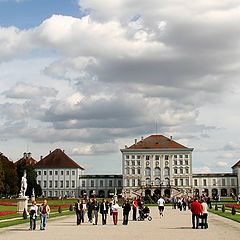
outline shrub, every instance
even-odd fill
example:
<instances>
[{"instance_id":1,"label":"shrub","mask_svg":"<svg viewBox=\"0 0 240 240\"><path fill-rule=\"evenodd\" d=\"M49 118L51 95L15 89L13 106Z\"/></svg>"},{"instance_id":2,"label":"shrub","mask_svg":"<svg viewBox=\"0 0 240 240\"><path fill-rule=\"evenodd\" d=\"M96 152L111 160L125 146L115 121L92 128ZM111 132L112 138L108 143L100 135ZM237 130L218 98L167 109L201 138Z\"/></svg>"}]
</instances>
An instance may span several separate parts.
<instances>
[{"instance_id":1,"label":"shrub","mask_svg":"<svg viewBox=\"0 0 240 240\"><path fill-rule=\"evenodd\" d=\"M60 205L58 208L58 212L61 213L62 213L62 209Z\"/></svg>"},{"instance_id":2,"label":"shrub","mask_svg":"<svg viewBox=\"0 0 240 240\"><path fill-rule=\"evenodd\" d=\"M222 207L222 211L224 214L225 210L225 205L223 203Z\"/></svg>"},{"instance_id":3,"label":"shrub","mask_svg":"<svg viewBox=\"0 0 240 240\"><path fill-rule=\"evenodd\" d=\"M24 207L23 214L23 219L27 219L27 212L25 208Z\"/></svg>"},{"instance_id":4,"label":"shrub","mask_svg":"<svg viewBox=\"0 0 240 240\"><path fill-rule=\"evenodd\" d=\"M218 211L218 207L216 203L215 207L215 211Z\"/></svg>"},{"instance_id":5,"label":"shrub","mask_svg":"<svg viewBox=\"0 0 240 240\"><path fill-rule=\"evenodd\" d=\"M69 211L73 211L73 206L74 205L70 204L69 209Z\"/></svg>"},{"instance_id":6,"label":"shrub","mask_svg":"<svg viewBox=\"0 0 240 240\"><path fill-rule=\"evenodd\" d=\"M232 207L232 212L231 210L232 215L236 215L236 211L235 207Z\"/></svg>"}]
</instances>

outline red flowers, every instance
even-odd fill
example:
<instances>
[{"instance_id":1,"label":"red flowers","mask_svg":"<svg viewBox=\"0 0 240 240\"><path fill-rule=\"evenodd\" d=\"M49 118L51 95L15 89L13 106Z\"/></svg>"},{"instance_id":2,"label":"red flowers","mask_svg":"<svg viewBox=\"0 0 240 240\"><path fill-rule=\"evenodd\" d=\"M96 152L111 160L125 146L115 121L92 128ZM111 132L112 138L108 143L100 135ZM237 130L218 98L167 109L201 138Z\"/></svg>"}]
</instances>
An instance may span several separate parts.
<instances>
[{"instance_id":1,"label":"red flowers","mask_svg":"<svg viewBox=\"0 0 240 240\"><path fill-rule=\"evenodd\" d=\"M233 208L234 207L236 209L240 209L240 204L225 204L225 207Z\"/></svg>"},{"instance_id":2,"label":"red flowers","mask_svg":"<svg viewBox=\"0 0 240 240\"><path fill-rule=\"evenodd\" d=\"M17 204L12 202L7 202L3 201L5 202L0 202L0 205L7 206L17 206Z\"/></svg>"},{"instance_id":3,"label":"red flowers","mask_svg":"<svg viewBox=\"0 0 240 240\"><path fill-rule=\"evenodd\" d=\"M12 211L0 211L0 216L3 216L11 214L16 214L16 212Z\"/></svg>"}]
</instances>

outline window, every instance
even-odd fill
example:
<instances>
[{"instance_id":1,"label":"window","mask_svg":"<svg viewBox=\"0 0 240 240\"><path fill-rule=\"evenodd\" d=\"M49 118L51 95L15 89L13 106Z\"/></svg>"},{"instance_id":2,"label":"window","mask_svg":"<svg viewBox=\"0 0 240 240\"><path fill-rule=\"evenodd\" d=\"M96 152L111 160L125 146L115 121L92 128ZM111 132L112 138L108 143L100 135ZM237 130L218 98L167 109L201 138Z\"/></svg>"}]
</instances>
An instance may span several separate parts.
<instances>
[{"instance_id":1,"label":"window","mask_svg":"<svg viewBox=\"0 0 240 240\"><path fill-rule=\"evenodd\" d=\"M94 187L94 180L91 180L91 187Z\"/></svg>"},{"instance_id":2,"label":"window","mask_svg":"<svg viewBox=\"0 0 240 240\"><path fill-rule=\"evenodd\" d=\"M122 184L121 180L118 180L118 187L121 187L122 185Z\"/></svg>"},{"instance_id":3,"label":"window","mask_svg":"<svg viewBox=\"0 0 240 240\"><path fill-rule=\"evenodd\" d=\"M103 187L103 180L100 180L100 187Z\"/></svg>"},{"instance_id":4,"label":"window","mask_svg":"<svg viewBox=\"0 0 240 240\"><path fill-rule=\"evenodd\" d=\"M214 186L216 186L216 179L212 179L213 185Z\"/></svg>"},{"instance_id":5,"label":"window","mask_svg":"<svg viewBox=\"0 0 240 240\"><path fill-rule=\"evenodd\" d=\"M135 187L135 179L132 179L132 186Z\"/></svg>"},{"instance_id":6,"label":"window","mask_svg":"<svg viewBox=\"0 0 240 240\"><path fill-rule=\"evenodd\" d=\"M130 186L130 182L128 178L126 181L126 186L129 187Z\"/></svg>"},{"instance_id":7,"label":"window","mask_svg":"<svg viewBox=\"0 0 240 240\"><path fill-rule=\"evenodd\" d=\"M75 188L75 182L76 181L72 180L72 188Z\"/></svg>"},{"instance_id":8,"label":"window","mask_svg":"<svg viewBox=\"0 0 240 240\"><path fill-rule=\"evenodd\" d=\"M131 158L134 159L135 159L135 155L132 155Z\"/></svg>"},{"instance_id":9,"label":"window","mask_svg":"<svg viewBox=\"0 0 240 240\"><path fill-rule=\"evenodd\" d=\"M42 186L41 185L41 181L38 181L38 185Z\"/></svg>"},{"instance_id":10,"label":"window","mask_svg":"<svg viewBox=\"0 0 240 240\"><path fill-rule=\"evenodd\" d=\"M140 166L141 165L140 161L137 161L137 165Z\"/></svg>"},{"instance_id":11,"label":"window","mask_svg":"<svg viewBox=\"0 0 240 240\"><path fill-rule=\"evenodd\" d=\"M146 160L150 160L150 156L148 154L146 157Z\"/></svg>"},{"instance_id":12,"label":"window","mask_svg":"<svg viewBox=\"0 0 240 240\"><path fill-rule=\"evenodd\" d=\"M174 155L175 160L177 157L177 155Z\"/></svg>"},{"instance_id":13,"label":"window","mask_svg":"<svg viewBox=\"0 0 240 240\"><path fill-rule=\"evenodd\" d=\"M150 178L146 178L146 185L149 186L151 185L151 181Z\"/></svg>"},{"instance_id":14,"label":"window","mask_svg":"<svg viewBox=\"0 0 240 240\"><path fill-rule=\"evenodd\" d=\"M137 170L137 174L141 174L141 169L139 167Z\"/></svg>"},{"instance_id":15,"label":"window","mask_svg":"<svg viewBox=\"0 0 240 240\"><path fill-rule=\"evenodd\" d=\"M49 191L49 197L52 197L52 191Z\"/></svg>"},{"instance_id":16,"label":"window","mask_svg":"<svg viewBox=\"0 0 240 240\"><path fill-rule=\"evenodd\" d=\"M207 180L205 179L203 179L203 186L207 186Z\"/></svg>"},{"instance_id":17,"label":"window","mask_svg":"<svg viewBox=\"0 0 240 240\"><path fill-rule=\"evenodd\" d=\"M169 158L169 156L167 155L165 155L165 160L168 160Z\"/></svg>"},{"instance_id":18,"label":"window","mask_svg":"<svg viewBox=\"0 0 240 240\"><path fill-rule=\"evenodd\" d=\"M66 188L69 188L69 180L67 180L66 183Z\"/></svg>"},{"instance_id":19,"label":"window","mask_svg":"<svg viewBox=\"0 0 240 240\"><path fill-rule=\"evenodd\" d=\"M234 186L235 184L235 179L232 178L231 181L231 186Z\"/></svg>"},{"instance_id":20,"label":"window","mask_svg":"<svg viewBox=\"0 0 240 240\"><path fill-rule=\"evenodd\" d=\"M132 174L135 174L135 168L132 168Z\"/></svg>"},{"instance_id":21,"label":"window","mask_svg":"<svg viewBox=\"0 0 240 240\"><path fill-rule=\"evenodd\" d=\"M138 182L138 186L141 186L141 179L138 179L137 182Z\"/></svg>"},{"instance_id":22,"label":"window","mask_svg":"<svg viewBox=\"0 0 240 240\"><path fill-rule=\"evenodd\" d=\"M174 160L174 165L177 165L177 160Z\"/></svg>"},{"instance_id":23,"label":"window","mask_svg":"<svg viewBox=\"0 0 240 240\"><path fill-rule=\"evenodd\" d=\"M67 169L66 174L67 175L69 175L69 171Z\"/></svg>"},{"instance_id":24,"label":"window","mask_svg":"<svg viewBox=\"0 0 240 240\"><path fill-rule=\"evenodd\" d=\"M159 160L159 155L156 155L155 158L155 160Z\"/></svg>"},{"instance_id":25,"label":"window","mask_svg":"<svg viewBox=\"0 0 240 240\"><path fill-rule=\"evenodd\" d=\"M165 167L164 170L164 174L165 176L169 176L170 172L170 169L167 167Z\"/></svg>"},{"instance_id":26,"label":"window","mask_svg":"<svg viewBox=\"0 0 240 240\"><path fill-rule=\"evenodd\" d=\"M138 154L137 159L140 159L142 157L139 155Z\"/></svg>"},{"instance_id":27,"label":"window","mask_svg":"<svg viewBox=\"0 0 240 240\"><path fill-rule=\"evenodd\" d=\"M174 174L177 174L178 173L177 168L174 168Z\"/></svg>"},{"instance_id":28,"label":"window","mask_svg":"<svg viewBox=\"0 0 240 240\"><path fill-rule=\"evenodd\" d=\"M183 155L179 155L179 158L183 158Z\"/></svg>"},{"instance_id":29,"label":"window","mask_svg":"<svg viewBox=\"0 0 240 240\"><path fill-rule=\"evenodd\" d=\"M183 160L180 160L179 163L181 165L183 165Z\"/></svg>"},{"instance_id":30,"label":"window","mask_svg":"<svg viewBox=\"0 0 240 240\"><path fill-rule=\"evenodd\" d=\"M226 183L225 179L222 179L222 186L225 186L226 184Z\"/></svg>"},{"instance_id":31,"label":"window","mask_svg":"<svg viewBox=\"0 0 240 240\"><path fill-rule=\"evenodd\" d=\"M47 181L44 181L44 183L43 187L46 188L47 188Z\"/></svg>"},{"instance_id":32,"label":"window","mask_svg":"<svg viewBox=\"0 0 240 240\"><path fill-rule=\"evenodd\" d=\"M194 186L197 186L198 184L197 179L194 179Z\"/></svg>"},{"instance_id":33,"label":"window","mask_svg":"<svg viewBox=\"0 0 240 240\"><path fill-rule=\"evenodd\" d=\"M58 191L55 191L54 194L55 197L57 197L58 193Z\"/></svg>"},{"instance_id":34,"label":"window","mask_svg":"<svg viewBox=\"0 0 240 240\"><path fill-rule=\"evenodd\" d=\"M129 166L129 161L126 161L126 165Z\"/></svg>"},{"instance_id":35,"label":"window","mask_svg":"<svg viewBox=\"0 0 240 240\"><path fill-rule=\"evenodd\" d=\"M132 166L135 166L135 161L132 161Z\"/></svg>"},{"instance_id":36,"label":"window","mask_svg":"<svg viewBox=\"0 0 240 240\"><path fill-rule=\"evenodd\" d=\"M58 171L55 171L55 175L58 175Z\"/></svg>"},{"instance_id":37,"label":"window","mask_svg":"<svg viewBox=\"0 0 240 240\"><path fill-rule=\"evenodd\" d=\"M82 187L86 187L86 181L84 180L82 180Z\"/></svg>"},{"instance_id":38,"label":"window","mask_svg":"<svg viewBox=\"0 0 240 240\"><path fill-rule=\"evenodd\" d=\"M61 175L64 175L64 171L61 171Z\"/></svg>"},{"instance_id":39,"label":"window","mask_svg":"<svg viewBox=\"0 0 240 240\"><path fill-rule=\"evenodd\" d=\"M38 175L41 175L41 171L38 171Z\"/></svg>"},{"instance_id":40,"label":"window","mask_svg":"<svg viewBox=\"0 0 240 240\"><path fill-rule=\"evenodd\" d=\"M189 186L189 179L187 178L185 179L186 185L187 186Z\"/></svg>"},{"instance_id":41,"label":"window","mask_svg":"<svg viewBox=\"0 0 240 240\"><path fill-rule=\"evenodd\" d=\"M189 168L187 168L185 170L187 175L188 173L189 175Z\"/></svg>"},{"instance_id":42,"label":"window","mask_svg":"<svg viewBox=\"0 0 240 240\"><path fill-rule=\"evenodd\" d=\"M72 175L75 175L75 171L72 171Z\"/></svg>"},{"instance_id":43,"label":"window","mask_svg":"<svg viewBox=\"0 0 240 240\"><path fill-rule=\"evenodd\" d=\"M178 179L174 179L174 185L177 186L178 186Z\"/></svg>"},{"instance_id":44,"label":"window","mask_svg":"<svg viewBox=\"0 0 240 240\"><path fill-rule=\"evenodd\" d=\"M44 171L44 175L47 175L47 171Z\"/></svg>"},{"instance_id":45,"label":"window","mask_svg":"<svg viewBox=\"0 0 240 240\"><path fill-rule=\"evenodd\" d=\"M52 175L52 171L50 169L49 174L50 175Z\"/></svg>"},{"instance_id":46,"label":"window","mask_svg":"<svg viewBox=\"0 0 240 240\"><path fill-rule=\"evenodd\" d=\"M113 183L113 181L111 180L109 180L109 187L112 187Z\"/></svg>"},{"instance_id":47,"label":"window","mask_svg":"<svg viewBox=\"0 0 240 240\"><path fill-rule=\"evenodd\" d=\"M145 169L145 174L146 176L150 176L151 174L151 168L147 167Z\"/></svg>"},{"instance_id":48,"label":"window","mask_svg":"<svg viewBox=\"0 0 240 240\"><path fill-rule=\"evenodd\" d=\"M58 181L55 181L55 188L58 188Z\"/></svg>"},{"instance_id":49,"label":"window","mask_svg":"<svg viewBox=\"0 0 240 240\"><path fill-rule=\"evenodd\" d=\"M129 155L126 155L126 159L129 159Z\"/></svg>"},{"instance_id":50,"label":"window","mask_svg":"<svg viewBox=\"0 0 240 240\"><path fill-rule=\"evenodd\" d=\"M185 154L185 158L188 158L190 156L186 155Z\"/></svg>"},{"instance_id":51,"label":"window","mask_svg":"<svg viewBox=\"0 0 240 240\"><path fill-rule=\"evenodd\" d=\"M52 181L50 179L49 184L49 188L52 188Z\"/></svg>"},{"instance_id":52,"label":"window","mask_svg":"<svg viewBox=\"0 0 240 240\"><path fill-rule=\"evenodd\" d=\"M161 171L159 167L156 167L155 170L155 176L160 176L161 175Z\"/></svg>"},{"instance_id":53,"label":"window","mask_svg":"<svg viewBox=\"0 0 240 240\"><path fill-rule=\"evenodd\" d=\"M155 184L156 186L160 186L160 181L161 183L160 178L156 178L155 180Z\"/></svg>"},{"instance_id":54,"label":"window","mask_svg":"<svg viewBox=\"0 0 240 240\"><path fill-rule=\"evenodd\" d=\"M180 179L180 186L183 186L183 179Z\"/></svg>"},{"instance_id":55,"label":"window","mask_svg":"<svg viewBox=\"0 0 240 240\"><path fill-rule=\"evenodd\" d=\"M61 179L60 183L60 187L63 188L63 181Z\"/></svg>"},{"instance_id":56,"label":"window","mask_svg":"<svg viewBox=\"0 0 240 240\"><path fill-rule=\"evenodd\" d=\"M185 165L188 165L188 160L185 160Z\"/></svg>"},{"instance_id":57,"label":"window","mask_svg":"<svg viewBox=\"0 0 240 240\"><path fill-rule=\"evenodd\" d=\"M130 172L129 168L126 168L126 174L130 174Z\"/></svg>"},{"instance_id":58,"label":"window","mask_svg":"<svg viewBox=\"0 0 240 240\"><path fill-rule=\"evenodd\" d=\"M180 174L183 174L183 168L180 168Z\"/></svg>"}]
</instances>

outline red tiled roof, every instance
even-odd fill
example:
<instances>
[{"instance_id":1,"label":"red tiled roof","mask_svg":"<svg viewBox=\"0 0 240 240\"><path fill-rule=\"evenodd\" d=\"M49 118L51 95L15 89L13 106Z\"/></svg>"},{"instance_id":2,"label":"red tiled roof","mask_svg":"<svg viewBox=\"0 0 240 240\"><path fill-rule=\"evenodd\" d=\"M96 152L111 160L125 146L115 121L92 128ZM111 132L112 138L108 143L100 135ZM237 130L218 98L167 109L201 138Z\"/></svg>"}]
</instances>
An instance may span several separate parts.
<instances>
[{"instance_id":1,"label":"red tiled roof","mask_svg":"<svg viewBox=\"0 0 240 240\"><path fill-rule=\"evenodd\" d=\"M79 168L83 170L85 169L79 165L69 157L60 149L56 149L48 155L42 159L36 164L35 168Z\"/></svg>"},{"instance_id":2,"label":"red tiled roof","mask_svg":"<svg viewBox=\"0 0 240 240\"><path fill-rule=\"evenodd\" d=\"M23 163L24 162L27 166L32 165L30 166L35 166L37 162L38 161L33 158L31 157L33 156L29 155L31 153L25 154L27 153L24 153L24 157L15 162L16 165L20 163Z\"/></svg>"},{"instance_id":3,"label":"red tiled roof","mask_svg":"<svg viewBox=\"0 0 240 240\"><path fill-rule=\"evenodd\" d=\"M188 148L178 143L173 140L162 135L152 135L134 144L128 148L126 149L159 149L174 148L184 149Z\"/></svg>"},{"instance_id":4,"label":"red tiled roof","mask_svg":"<svg viewBox=\"0 0 240 240\"><path fill-rule=\"evenodd\" d=\"M236 167L240 167L240 160L232 166L232 168Z\"/></svg>"}]
</instances>

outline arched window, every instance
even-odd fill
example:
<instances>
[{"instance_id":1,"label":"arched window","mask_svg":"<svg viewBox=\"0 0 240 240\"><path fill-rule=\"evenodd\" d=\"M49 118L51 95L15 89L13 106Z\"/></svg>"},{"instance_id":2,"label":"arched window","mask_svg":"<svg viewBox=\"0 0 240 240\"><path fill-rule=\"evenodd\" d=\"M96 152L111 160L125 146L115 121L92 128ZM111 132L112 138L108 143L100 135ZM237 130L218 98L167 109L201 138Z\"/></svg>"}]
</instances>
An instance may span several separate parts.
<instances>
[{"instance_id":1,"label":"arched window","mask_svg":"<svg viewBox=\"0 0 240 240\"><path fill-rule=\"evenodd\" d=\"M155 184L156 186L160 186L160 182L161 184L160 178L156 178L155 180Z\"/></svg>"},{"instance_id":2,"label":"arched window","mask_svg":"<svg viewBox=\"0 0 240 240\"><path fill-rule=\"evenodd\" d=\"M164 174L165 176L169 176L170 175L170 171L169 167L165 167L164 170Z\"/></svg>"},{"instance_id":3,"label":"arched window","mask_svg":"<svg viewBox=\"0 0 240 240\"><path fill-rule=\"evenodd\" d=\"M147 186L151 185L151 181L150 178L146 178L146 184Z\"/></svg>"},{"instance_id":4,"label":"arched window","mask_svg":"<svg viewBox=\"0 0 240 240\"><path fill-rule=\"evenodd\" d=\"M132 168L132 174L135 174L135 168Z\"/></svg>"},{"instance_id":5,"label":"arched window","mask_svg":"<svg viewBox=\"0 0 240 240\"><path fill-rule=\"evenodd\" d=\"M151 174L151 168L150 167L146 167L145 170L145 176L150 176Z\"/></svg>"},{"instance_id":6,"label":"arched window","mask_svg":"<svg viewBox=\"0 0 240 240\"><path fill-rule=\"evenodd\" d=\"M168 187L170 184L170 179L169 178L165 178L165 183Z\"/></svg>"},{"instance_id":7,"label":"arched window","mask_svg":"<svg viewBox=\"0 0 240 240\"><path fill-rule=\"evenodd\" d=\"M155 170L155 176L160 176L161 175L161 171L159 167L156 167Z\"/></svg>"}]
</instances>

